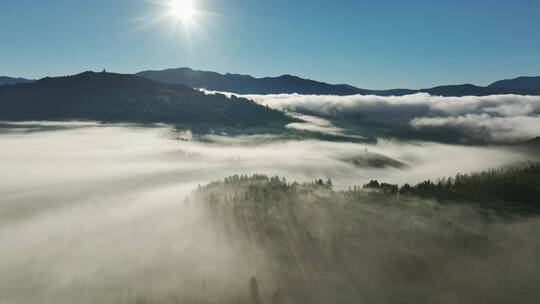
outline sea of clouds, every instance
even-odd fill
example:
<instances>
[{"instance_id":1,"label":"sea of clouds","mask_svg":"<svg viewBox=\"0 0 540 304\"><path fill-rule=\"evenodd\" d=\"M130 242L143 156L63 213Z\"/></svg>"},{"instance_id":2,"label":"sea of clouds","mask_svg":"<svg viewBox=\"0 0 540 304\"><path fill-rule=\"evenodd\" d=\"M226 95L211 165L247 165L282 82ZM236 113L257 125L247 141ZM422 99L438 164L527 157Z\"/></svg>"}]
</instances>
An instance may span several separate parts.
<instances>
[{"instance_id":1,"label":"sea of clouds","mask_svg":"<svg viewBox=\"0 0 540 304\"><path fill-rule=\"evenodd\" d=\"M6 123L0 130L0 267L0 303L132 303L140 297L167 296L201 290L206 278L219 285L214 289L243 292L252 272L243 265L246 257L227 243L217 240L208 217L198 209L183 205L183 199L199 185L235 174L260 173L285 177L289 180L301 182L331 178L338 189L361 184L373 178L398 183L409 183L531 160L538 160L538 156L528 151L506 146L477 147L412 141L382 140L375 144L367 144L310 140L290 140L270 135L229 137L223 136L206 136L192 139L190 132L181 132L166 126L146 127L73 122ZM382 157L404 165L371 166L369 159ZM359 163L352 163L350 159L360 159Z\"/></svg>"},{"instance_id":2,"label":"sea of clouds","mask_svg":"<svg viewBox=\"0 0 540 304\"><path fill-rule=\"evenodd\" d=\"M450 132L458 132L465 143L503 143L524 141L540 135L540 96L506 95L450 97L434 96L424 93L402 96L385 96L363 95L339 96L288 94L260 95L240 95L272 108L319 115L329 120L351 117L350 121L360 124L375 123L394 127L409 128L416 132L437 132L443 139ZM316 123L311 129L315 131L326 132L325 128L318 128ZM335 128L325 127L331 133L337 133Z\"/></svg>"}]
</instances>

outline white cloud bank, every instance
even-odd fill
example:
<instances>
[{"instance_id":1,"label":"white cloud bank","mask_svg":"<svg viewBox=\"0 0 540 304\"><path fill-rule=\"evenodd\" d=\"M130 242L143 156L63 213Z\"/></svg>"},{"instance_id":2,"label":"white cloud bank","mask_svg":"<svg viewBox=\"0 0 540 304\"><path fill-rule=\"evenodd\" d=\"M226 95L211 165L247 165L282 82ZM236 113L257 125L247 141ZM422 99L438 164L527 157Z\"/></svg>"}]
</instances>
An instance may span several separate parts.
<instances>
[{"instance_id":1,"label":"white cloud bank","mask_svg":"<svg viewBox=\"0 0 540 304\"><path fill-rule=\"evenodd\" d=\"M241 95L259 103L277 109L283 109L320 115L330 118L338 118L346 116L355 116L354 120L360 124L367 121L407 128L412 128L418 131L440 129L441 135L450 129L461 132L468 139L474 142L493 142L526 140L540 135L540 96L505 95L452 97L433 96L426 93L419 93L405 96L384 96L362 95L340 96L286 94L262 95Z\"/></svg>"},{"instance_id":2,"label":"white cloud bank","mask_svg":"<svg viewBox=\"0 0 540 304\"><path fill-rule=\"evenodd\" d=\"M472 136L484 141L493 142L502 142L529 139L540 135L540 118L536 116L522 116L500 117L494 117L485 113L483 114L468 114L460 116L441 117L429 118L416 118L411 121L411 125L418 128L427 128L446 127L464 129Z\"/></svg>"},{"instance_id":3,"label":"white cloud bank","mask_svg":"<svg viewBox=\"0 0 540 304\"><path fill-rule=\"evenodd\" d=\"M166 299L171 295L201 290L203 279L212 285L212 297L219 299L229 294L242 294L254 272L265 273L263 260L253 261L253 257L232 244L243 243L242 239L225 239L212 231L212 223L204 212L182 203L185 196L198 185L231 175L261 173L284 176L291 180L311 181L317 178L332 178L338 187L363 183L372 178L394 182L412 182L474 170L479 170L535 158L522 152L500 148L466 147L428 143L407 143L383 140L376 145L314 141L284 141L266 136L233 138L210 136L211 142L178 141L176 133L167 128L144 128L85 124L71 129L24 133L4 129L0 136L0 267L0 303L121 303L136 303L141 295L155 297L156 301ZM361 168L342 160L357 156L365 157L367 153L381 154L407 164L404 168ZM250 267L245 267L248 260L253 262ZM46 130L55 123L46 123Z\"/></svg>"},{"instance_id":4,"label":"white cloud bank","mask_svg":"<svg viewBox=\"0 0 540 304\"><path fill-rule=\"evenodd\" d=\"M505 116L540 114L540 96L504 95L496 95L480 97L475 96L453 97L432 96L426 93L418 93L413 95L396 96L353 95L349 96L312 95L290 94L260 95L241 95L257 102L277 109L308 110L321 114L332 116L351 112L376 111L386 107L391 109L403 107L418 108L425 108L432 114L461 115L477 112L489 112Z\"/></svg>"}]
</instances>

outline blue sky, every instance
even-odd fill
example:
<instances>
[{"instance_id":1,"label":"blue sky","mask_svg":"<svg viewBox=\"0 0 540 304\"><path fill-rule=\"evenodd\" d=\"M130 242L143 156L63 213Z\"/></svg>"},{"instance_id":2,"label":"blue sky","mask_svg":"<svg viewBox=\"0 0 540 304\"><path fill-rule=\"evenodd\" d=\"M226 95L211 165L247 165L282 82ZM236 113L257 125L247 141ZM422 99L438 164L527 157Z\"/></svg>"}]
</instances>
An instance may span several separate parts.
<instances>
[{"instance_id":1,"label":"blue sky","mask_svg":"<svg viewBox=\"0 0 540 304\"><path fill-rule=\"evenodd\" d=\"M185 25L170 18L162 18L167 9L154 2L161 0L99 0L85 1L63 0L0 0L0 75L19 76L31 78L72 74L87 70L106 69L110 71L129 73L142 70L187 66L198 69L249 74L256 76L273 76L289 74L335 83L347 83L361 87L377 89L402 87L417 88L441 84L470 83L485 85L498 79L527 75L540 75L540 0L459 0L447 1L429 0L390 1L298 0L194 0L200 13L194 17L195 23Z\"/></svg>"}]
</instances>

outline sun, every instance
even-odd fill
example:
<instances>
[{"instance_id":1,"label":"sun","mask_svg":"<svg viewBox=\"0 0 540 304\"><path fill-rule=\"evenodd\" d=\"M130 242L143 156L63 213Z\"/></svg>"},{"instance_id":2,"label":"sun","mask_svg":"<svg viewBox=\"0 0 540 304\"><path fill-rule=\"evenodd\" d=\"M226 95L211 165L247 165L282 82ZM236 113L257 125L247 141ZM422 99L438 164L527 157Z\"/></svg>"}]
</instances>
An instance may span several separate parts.
<instances>
[{"instance_id":1,"label":"sun","mask_svg":"<svg viewBox=\"0 0 540 304\"><path fill-rule=\"evenodd\" d=\"M194 16L196 12L194 3L190 0L172 0L170 4L170 13L173 17L182 21L183 22L188 22L193 19Z\"/></svg>"}]
</instances>

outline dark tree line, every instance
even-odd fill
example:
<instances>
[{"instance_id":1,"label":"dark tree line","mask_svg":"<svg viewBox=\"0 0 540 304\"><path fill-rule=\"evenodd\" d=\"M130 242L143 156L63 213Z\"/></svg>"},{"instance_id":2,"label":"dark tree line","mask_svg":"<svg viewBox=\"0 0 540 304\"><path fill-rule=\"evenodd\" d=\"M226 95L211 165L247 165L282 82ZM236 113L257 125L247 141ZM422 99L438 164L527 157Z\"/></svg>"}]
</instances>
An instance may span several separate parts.
<instances>
[{"instance_id":1,"label":"dark tree line","mask_svg":"<svg viewBox=\"0 0 540 304\"><path fill-rule=\"evenodd\" d=\"M466 174L459 174L452 178L444 178L437 181L427 180L413 186L405 185L400 189L400 193L406 195L413 195L423 197L429 197L444 200L492 201L500 201L517 203L538 206L540 199L540 164L530 164L525 166L500 169L493 169L485 171Z\"/></svg>"},{"instance_id":2,"label":"dark tree line","mask_svg":"<svg viewBox=\"0 0 540 304\"><path fill-rule=\"evenodd\" d=\"M521 166L494 169L466 174L458 174L454 177L442 178L434 181L428 180L412 185L407 183L402 186L394 184L372 180L362 186L354 186L345 191L338 191L343 195L350 196L360 192L378 193L386 195L394 195L427 198L442 201L462 201L474 203L509 203L519 207L540 207L540 164L532 163ZM256 174L252 176L245 175L228 177L224 181L210 183L207 187L212 188L221 184L226 186L235 185L248 185L249 190L243 193L256 200L266 199L275 196L279 196L279 192L292 193L296 192L301 193L315 189L333 190L333 182L329 179L325 181L318 179L312 182L300 184L296 182L290 183L284 178Z\"/></svg>"},{"instance_id":3,"label":"dark tree line","mask_svg":"<svg viewBox=\"0 0 540 304\"><path fill-rule=\"evenodd\" d=\"M525 166L474 173L411 185L400 186L373 180L364 185L346 190L333 190L332 181L320 179L306 183L291 182L277 176L255 175L237 175L198 188L186 202L206 206L220 235L234 236L249 244L238 248L242 253L257 248L256 257L264 257L268 262L262 270L254 271L248 289L241 297L243 303L380 303L382 298L391 302L416 303L432 303L433 299L451 290L460 303L472 303L488 299L492 303L516 299L507 282L520 280L516 288L524 291L525 297L538 298L531 292L538 276L538 259L530 258L528 254L538 251L538 242L530 243L528 231L535 231L536 226L506 230L513 217L503 217L510 220L499 227L499 213L483 212L476 207L478 202L495 200L504 201L509 205L528 202L535 203L534 196L539 193L540 164L532 164ZM470 204L433 204L432 198L470 202ZM468 275L471 265L477 268L473 275ZM521 236L516 238L520 231L526 231ZM487 294L477 290L491 290ZM417 199L424 196L430 200Z\"/></svg>"},{"instance_id":4,"label":"dark tree line","mask_svg":"<svg viewBox=\"0 0 540 304\"><path fill-rule=\"evenodd\" d=\"M426 180L414 185L407 183L400 187L396 184L391 184L373 180L366 184L361 188L356 186L350 191L369 190L387 194L419 197L423 198L436 199L440 201L464 201L478 203L511 203L518 207L540 207L540 164L535 163L523 165L523 166L494 169L466 174L458 174L453 177L444 178L436 180Z\"/></svg>"}]
</instances>

